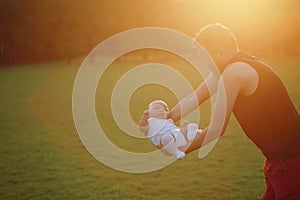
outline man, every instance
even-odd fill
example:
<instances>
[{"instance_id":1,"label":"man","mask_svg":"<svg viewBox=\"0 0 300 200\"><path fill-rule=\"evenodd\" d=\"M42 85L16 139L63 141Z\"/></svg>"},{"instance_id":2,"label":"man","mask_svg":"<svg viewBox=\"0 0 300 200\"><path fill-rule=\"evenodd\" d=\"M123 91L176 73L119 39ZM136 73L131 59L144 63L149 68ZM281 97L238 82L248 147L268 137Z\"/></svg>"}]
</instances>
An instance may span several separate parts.
<instances>
[{"instance_id":1,"label":"man","mask_svg":"<svg viewBox=\"0 0 300 200\"><path fill-rule=\"evenodd\" d=\"M235 37L228 28L218 23L207 26L201 29L196 39L205 49L209 54L216 65L219 73L214 70L208 77L195 91L196 95L192 94L179 102L170 112L169 117L176 121L191 112L212 95L216 92L216 99L212 114L212 118L208 127L203 130L203 134L197 135L191 145L186 147L185 152L188 153L197 149L222 135L226 127L232 112L235 116L246 134L262 152L266 158L264 169L266 185L266 190L264 194L264 199L300 199L300 117L289 96L282 82L273 70L264 63L252 56L239 50Z\"/></svg>"}]
</instances>

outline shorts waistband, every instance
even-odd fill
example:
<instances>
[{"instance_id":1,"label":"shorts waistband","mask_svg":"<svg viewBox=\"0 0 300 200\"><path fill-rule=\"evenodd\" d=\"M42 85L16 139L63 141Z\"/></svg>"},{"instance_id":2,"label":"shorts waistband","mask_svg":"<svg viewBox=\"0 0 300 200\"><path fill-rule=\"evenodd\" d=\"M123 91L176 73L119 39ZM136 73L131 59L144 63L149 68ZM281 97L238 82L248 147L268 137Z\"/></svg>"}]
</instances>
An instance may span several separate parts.
<instances>
[{"instance_id":1,"label":"shorts waistband","mask_svg":"<svg viewBox=\"0 0 300 200\"><path fill-rule=\"evenodd\" d=\"M266 159L266 162L272 164L286 162L291 160L295 160L300 159L300 154L298 155L292 156L287 158L274 161Z\"/></svg>"}]
</instances>

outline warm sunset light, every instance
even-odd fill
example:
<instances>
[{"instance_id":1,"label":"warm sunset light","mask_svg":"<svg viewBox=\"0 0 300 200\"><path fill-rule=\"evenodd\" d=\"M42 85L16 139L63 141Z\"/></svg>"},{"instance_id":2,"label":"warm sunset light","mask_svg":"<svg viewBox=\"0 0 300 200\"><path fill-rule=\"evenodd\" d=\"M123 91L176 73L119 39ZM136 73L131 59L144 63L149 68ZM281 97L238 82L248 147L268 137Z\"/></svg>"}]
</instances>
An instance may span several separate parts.
<instances>
[{"instance_id":1,"label":"warm sunset light","mask_svg":"<svg viewBox=\"0 0 300 200\"><path fill-rule=\"evenodd\" d=\"M259 48L272 48L273 50L289 52L300 51L296 44L299 43L300 39L299 33L300 29L299 23L300 19L299 12L299 7L296 1L288 1L280 0L276 1L270 0L246 0L242 1L236 0L214 0L208 1L186 0L178 1L179 5L186 8L186 11L179 18L183 16L188 19L187 24L194 27L198 22L200 28L204 23L221 22L228 26L233 30L241 44L254 49Z\"/></svg>"},{"instance_id":2,"label":"warm sunset light","mask_svg":"<svg viewBox=\"0 0 300 200\"><path fill-rule=\"evenodd\" d=\"M300 43L300 0L75 0L0 0L0 200L27 199L72 199L165 200L222 199L226 200L265 199L300 199Z\"/></svg>"}]
</instances>

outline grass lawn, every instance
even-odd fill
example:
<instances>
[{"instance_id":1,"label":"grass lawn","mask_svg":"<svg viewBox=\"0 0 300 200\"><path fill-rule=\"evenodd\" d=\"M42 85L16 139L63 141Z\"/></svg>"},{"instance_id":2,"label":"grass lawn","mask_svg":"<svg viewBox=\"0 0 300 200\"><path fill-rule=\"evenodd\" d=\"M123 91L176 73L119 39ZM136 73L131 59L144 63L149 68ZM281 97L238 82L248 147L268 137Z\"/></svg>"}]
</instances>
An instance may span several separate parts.
<instances>
[{"instance_id":1,"label":"grass lawn","mask_svg":"<svg viewBox=\"0 0 300 200\"><path fill-rule=\"evenodd\" d=\"M116 171L104 165L92 157L81 143L75 128L72 115L72 92L74 80L81 61L76 60L68 64L61 62L5 68L0 68L0 92L1 96L0 137L0 199L168 199L260 199L264 190L263 165L264 159L259 151L244 134L233 116L226 132L208 156L202 159L198 159L198 152L191 153L186 158L158 171L142 174L133 174ZM97 114L100 123L109 134L107 136L117 145L130 151L145 152L155 150L148 140L132 138L122 132L116 125L113 119L110 108L110 98L114 84L127 70L141 63L133 63L122 61L116 61L110 66L99 83L95 97ZM271 64L283 80L299 112L300 110L300 93L299 89L300 57L287 57L285 58L266 58L267 63ZM171 108L177 101L173 94L165 88L153 84L137 89L130 101L130 112L134 121L138 120L140 115L149 101L154 98L163 98L168 101ZM166 63L178 70L189 79L194 88L201 82L201 77L194 75L193 70L184 62L177 61L173 63ZM204 115L200 123L203 128L208 124L210 115L210 106L209 102L200 107Z\"/></svg>"}]
</instances>

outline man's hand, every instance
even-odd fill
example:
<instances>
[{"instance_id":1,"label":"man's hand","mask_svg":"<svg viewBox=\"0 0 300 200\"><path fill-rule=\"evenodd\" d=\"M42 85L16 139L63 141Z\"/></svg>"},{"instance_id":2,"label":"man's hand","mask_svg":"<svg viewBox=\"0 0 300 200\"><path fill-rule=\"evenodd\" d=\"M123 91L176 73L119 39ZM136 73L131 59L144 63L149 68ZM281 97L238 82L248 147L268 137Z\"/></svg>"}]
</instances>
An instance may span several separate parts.
<instances>
[{"instance_id":1,"label":"man's hand","mask_svg":"<svg viewBox=\"0 0 300 200\"><path fill-rule=\"evenodd\" d=\"M189 124L189 121L187 120L183 120L180 124L180 132L184 134L182 135L185 135L186 139L187 139L186 135L187 137L187 128Z\"/></svg>"}]
</instances>

